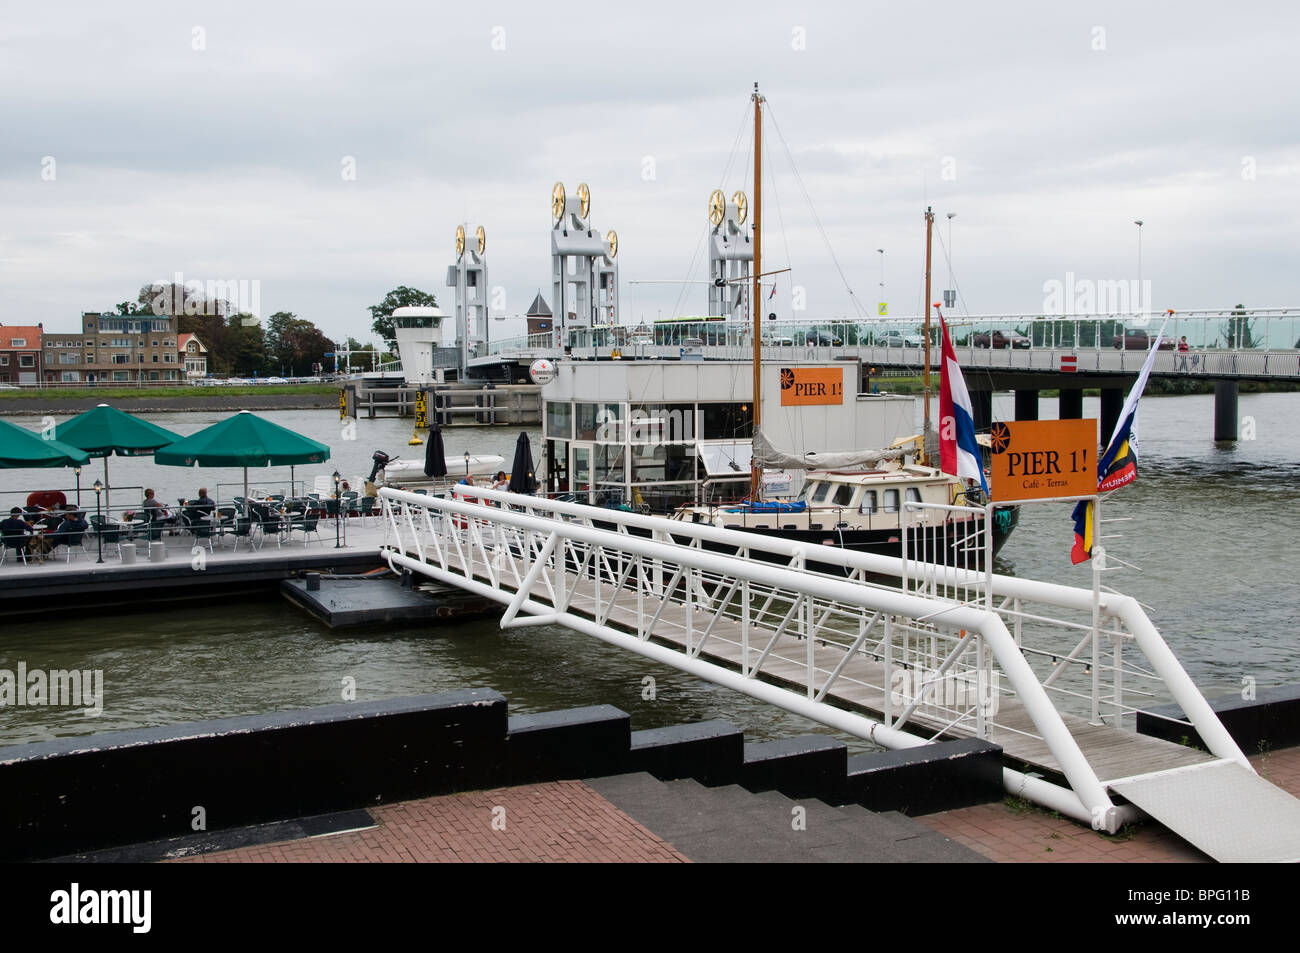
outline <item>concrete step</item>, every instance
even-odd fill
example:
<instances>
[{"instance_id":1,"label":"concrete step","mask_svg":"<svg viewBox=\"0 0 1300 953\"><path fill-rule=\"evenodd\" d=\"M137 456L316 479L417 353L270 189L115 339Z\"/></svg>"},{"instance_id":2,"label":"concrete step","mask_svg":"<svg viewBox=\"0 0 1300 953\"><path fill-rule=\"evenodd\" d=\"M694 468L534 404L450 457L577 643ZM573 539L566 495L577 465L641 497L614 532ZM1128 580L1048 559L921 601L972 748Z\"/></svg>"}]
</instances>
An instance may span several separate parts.
<instances>
[{"instance_id":1,"label":"concrete step","mask_svg":"<svg viewBox=\"0 0 1300 953\"><path fill-rule=\"evenodd\" d=\"M793 800L775 791L754 793L738 785L707 787L691 779L661 782L646 772L587 780L587 784L623 811L695 861L769 863L968 861L985 859L899 814L878 815L856 805L839 809L816 799ZM802 808L802 829L795 829L796 807Z\"/></svg>"}]
</instances>

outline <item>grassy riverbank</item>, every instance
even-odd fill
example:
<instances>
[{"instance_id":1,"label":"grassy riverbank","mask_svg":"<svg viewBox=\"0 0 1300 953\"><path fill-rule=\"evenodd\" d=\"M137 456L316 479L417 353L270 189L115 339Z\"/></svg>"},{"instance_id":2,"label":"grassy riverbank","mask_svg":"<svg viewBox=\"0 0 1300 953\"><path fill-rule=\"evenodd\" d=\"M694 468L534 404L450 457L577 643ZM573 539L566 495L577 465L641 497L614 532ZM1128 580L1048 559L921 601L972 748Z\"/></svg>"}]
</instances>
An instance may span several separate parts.
<instances>
[{"instance_id":1,"label":"grassy riverbank","mask_svg":"<svg viewBox=\"0 0 1300 953\"><path fill-rule=\"evenodd\" d=\"M65 388L25 388L17 390L0 390L0 400L30 400L41 401L90 398L109 399L194 398L198 400L231 397L274 395L337 395L338 386L323 384L305 384L301 385L264 385L209 387L186 386L133 388L127 387Z\"/></svg>"},{"instance_id":2,"label":"grassy riverbank","mask_svg":"<svg viewBox=\"0 0 1300 953\"><path fill-rule=\"evenodd\" d=\"M1214 393L1214 381L1167 378L1151 378L1148 383L1145 393L1166 395L1209 394ZM872 384L878 386L881 392L911 395L923 394L923 382L920 376L900 377L875 377ZM1244 380L1239 382L1239 393L1264 393L1300 391L1300 382L1290 381L1258 381ZM1039 389L1039 396L1045 398L1059 397L1059 389ZM931 376L931 392L937 396L939 389L939 375L935 371ZM1096 397L1100 395L1100 388L1083 388L1083 396Z\"/></svg>"}]
</instances>

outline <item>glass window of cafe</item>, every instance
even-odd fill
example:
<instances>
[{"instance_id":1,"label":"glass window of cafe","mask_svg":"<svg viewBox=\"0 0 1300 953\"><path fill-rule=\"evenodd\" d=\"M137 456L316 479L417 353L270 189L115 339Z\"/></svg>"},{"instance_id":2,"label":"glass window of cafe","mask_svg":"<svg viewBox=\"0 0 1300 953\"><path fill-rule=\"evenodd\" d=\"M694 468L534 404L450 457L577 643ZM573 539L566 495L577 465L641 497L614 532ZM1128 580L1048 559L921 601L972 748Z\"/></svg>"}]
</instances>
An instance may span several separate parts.
<instances>
[{"instance_id":1,"label":"glass window of cafe","mask_svg":"<svg viewBox=\"0 0 1300 953\"><path fill-rule=\"evenodd\" d=\"M750 439L753 434L753 422L752 407L749 402L705 403L700 404L702 422L702 439Z\"/></svg>"},{"instance_id":2,"label":"glass window of cafe","mask_svg":"<svg viewBox=\"0 0 1300 953\"><path fill-rule=\"evenodd\" d=\"M578 440L618 440L617 427L620 416L620 405L615 403L605 404L579 402L574 405L576 431L573 437Z\"/></svg>"},{"instance_id":3,"label":"glass window of cafe","mask_svg":"<svg viewBox=\"0 0 1300 953\"><path fill-rule=\"evenodd\" d=\"M548 401L546 405L546 436L566 440L572 438L572 409L570 403L559 401Z\"/></svg>"}]
</instances>

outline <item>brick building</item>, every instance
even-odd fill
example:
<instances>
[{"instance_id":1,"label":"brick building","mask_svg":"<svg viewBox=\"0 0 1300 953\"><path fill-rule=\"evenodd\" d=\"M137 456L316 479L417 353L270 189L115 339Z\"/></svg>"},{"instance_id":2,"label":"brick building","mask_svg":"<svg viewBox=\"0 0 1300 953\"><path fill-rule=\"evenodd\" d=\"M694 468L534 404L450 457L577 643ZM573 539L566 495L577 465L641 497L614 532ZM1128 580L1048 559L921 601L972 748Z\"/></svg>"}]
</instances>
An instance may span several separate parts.
<instances>
[{"instance_id":1,"label":"brick building","mask_svg":"<svg viewBox=\"0 0 1300 953\"><path fill-rule=\"evenodd\" d=\"M143 314L122 315L87 312L82 315L81 353L82 361L77 367L67 366L68 373L78 369L86 383L182 382L185 377L179 353L175 316ZM59 335L68 339L75 336Z\"/></svg>"},{"instance_id":2,"label":"brick building","mask_svg":"<svg viewBox=\"0 0 1300 953\"><path fill-rule=\"evenodd\" d=\"M0 383L13 385L22 384L38 384L42 379L42 325L35 326L12 326L0 325Z\"/></svg>"}]
</instances>

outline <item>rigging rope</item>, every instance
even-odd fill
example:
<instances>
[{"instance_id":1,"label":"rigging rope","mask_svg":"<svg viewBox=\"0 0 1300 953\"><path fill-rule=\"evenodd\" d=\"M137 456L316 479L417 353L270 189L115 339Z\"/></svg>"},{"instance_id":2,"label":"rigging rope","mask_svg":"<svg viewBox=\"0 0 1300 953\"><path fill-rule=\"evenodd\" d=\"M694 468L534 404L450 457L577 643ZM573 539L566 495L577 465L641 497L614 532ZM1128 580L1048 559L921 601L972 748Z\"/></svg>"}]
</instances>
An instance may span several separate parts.
<instances>
[{"instance_id":1,"label":"rigging rope","mask_svg":"<svg viewBox=\"0 0 1300 953\"><path fill-rule=\"evenodd\" d=\"M769 102L768 114L789 160L797 183L806 201L836 269L853 304L861 317L866 317L867 313L849 284L846 276L835 254L829 238L812 202L811 197L796 166L790 149L782 133L774 112Z\"/></svg>"}]
</instances>

